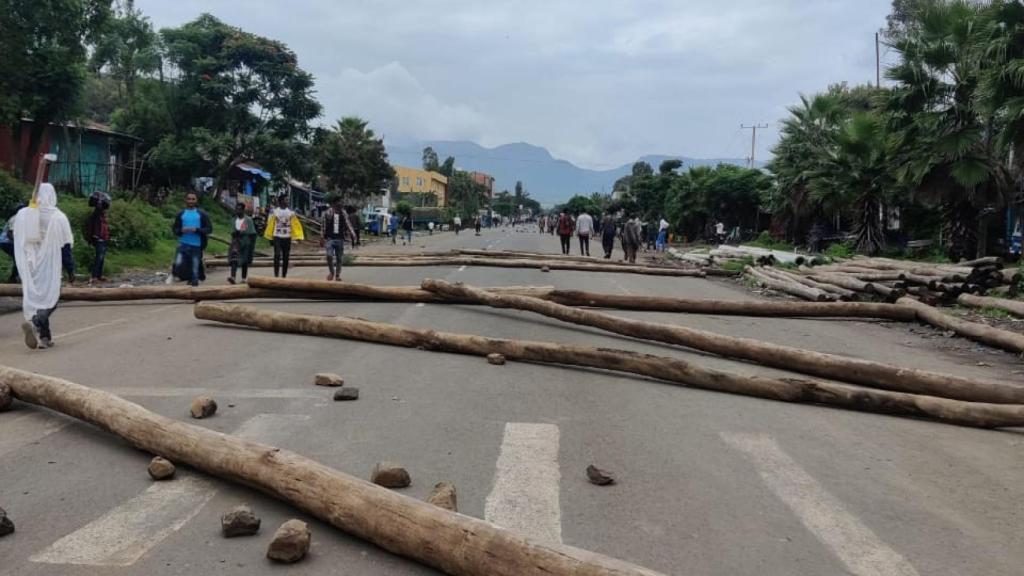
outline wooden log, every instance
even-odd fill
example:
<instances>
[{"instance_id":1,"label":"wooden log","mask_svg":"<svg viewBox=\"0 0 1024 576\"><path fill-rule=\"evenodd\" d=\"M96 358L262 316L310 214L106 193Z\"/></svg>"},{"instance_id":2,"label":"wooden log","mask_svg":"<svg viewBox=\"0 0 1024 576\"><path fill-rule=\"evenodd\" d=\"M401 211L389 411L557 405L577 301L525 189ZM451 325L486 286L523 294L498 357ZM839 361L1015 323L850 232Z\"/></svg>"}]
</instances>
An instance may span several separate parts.
<instances>
[{"instance_id":1,"label":"wooden log","mask_svg":"<svg viewBox=\"0 0 1024 576\"><path fill-rule=\"evenodd\" d=\"M988 257L984 257L972 260L961 261L956 264L957 266L966 267L993 266L999 267L1001 268L1003 264L1003 258L996 256L990 256Z\"/></svg>"},{"instance_id":2,"label":"wooden log","mask_svg":"<svg viewBox=\"0 0 1024 576\"><path fill-rule=\"evenodd\" d=\"M763 273L750 266L746 266L743 270L761 285L768 288L814 302L824 302L829 300L829 297L822 291L804 286L795 282L779 280Z\"/></svg>"},{"instance_id":3,"label":"wooden log","mask_svg":"<svg viewBox=\"0 0 1024 576\"><path fill-rule=\"evenodd\" d=\"M906 291L900 288L890 287L874 281L871 285L874 292L878 295L885 299L886 302L893 303L901 297L906 296Z\"/></svg>"},{"instance_id":4,"label":"wooden log","mask_svg":"<svg viewBox=\"0 0 1024 576\"><path fill-rule=\"evenodd\" d=\"M198 303L194 310L196 318L252 327L270 331L330 337L484 357L493 353L503 354L508 360L544 363L556 366L578 366L634 374L691 387L782 401L815 403L855 410L931 418L947 423L987 428L1024 425L1024 406L967 402L793 378L777 378L741 375L703 367L677 358L657 356L630 351L576 346L547 342L499 339L412 328L352 318L292 314L230 304Z\"/></svg>"},{"instance_id":5,"label":"wooden log","mask_svg":"<svg viewBox=\"0 0 1024 576\"><path fill-rule=\"evenodd\" d=\"M983 309L988 308L1002 310L1020 318L1024 318L1024 302L1019 301L993 297L978 296L971 294L963 293L957 298L957 302L962 305L970 307Z\"/></svg>"},{"instance_id":6,"label":"wooden log","mask_svg":"<svg viewBox=\"0 0 1024 576\"><path fill-rule=\"evenodd\" d=\"M703 277L706 273L697 269L692 269L612 264L597 264L548 260L491 259L471 257L390 259L376 259L357 257L348 266L410 267L425 266L474 266L539 269L546 267L550 270L562 270L600 272L681 277ZM326 267L326 261L300 261L290 262L290 266L297 267L311 266ZM207 260L206 264L211 267L228 265L226 260ZM268 262L254 262L252 267L267 267L273 264Z\"/></svg>"},{"instance_id":7,"label":"wooden log","mask_svg":"<svg viewBox=\"0 0 1024 576\"><path fill-rule=\"evenodd\" d=\"M920 301L932 306L936 306L943 302L943 295L932 291L925 287L917 286L906 287L907 293Z\"/></svg>"},{"instance_id":8,"label":"wooden log","mask_svg":"<svg viewBox=\"0 0 1024 576\"><path fill-rule=\"evenodd\" d=\"M919 321L926 323L945 330L949 330L969 339L1019 354L1024 353L1024 334L1017 333L956 318L926 304L907 298L902 298L896 303L912 307L917 311Z\"/></svg>"},{"instance_id":9,"label":"wooden log","mask_svg":"<svg viewBox=\"0 0 1024 576\"><path fill-rule=\"evenodd\" d=\"M1000 274L1004 283L1009 284L1015 284L1019 283L1022 277L1021 271L1018 267L1013 269L1004 269L1000 271Z\"/></svg>"},{"instance_id":10,"label":"wooden log","mask_svg":"<svg viewBox=\"0 0 1024 576\"><path fill-rule=\"evenodd\" d=\"M966 378L920 370L902 368L877 362L793 348L754 339L731 337L692 328L630 319L510 294L494 294L464 285L455 285L439 280L425 279L422 288L435 293L459 299L471 299L493 307L525 310L579 325L591 326L622 335L683 346L728 357L750 361L781 369L883 389L969 401L1024 404L1024 387L1011 386L1001 382Z\"/></svg>"},{"instance_id":11,"label":"wooden log","mask_svg":"<svg viewBox=\"0 0 1024 576\"><path fill-rule=\"evenodd\" d=\"M60 301L85 301L96 302L154 300L181 300L192 301L215 300L230 300L256 298L322 298L316 294L284 294L277 291L257 289L246 285L197 287L156 285L125 288L92 288L62 287ZM17 285L0 285L0 296L21 298L22 294L21 287Z\"/></svg>"},{"instance_id":12,"label":"wooden log","mask_svg":"<svg viewBox=\"0 0 1024 576\"><path fill-rule=\"evenodd\" d=\"M321 520L384 549L454 575L480 576L557 575L655 576L656 572L590 552L516 535L490 523L453 512L356 478L294 453L160 416L120 397L63 380L0 366L0 381L9 385L16 399L45 407L90 423L123 438L137 448L263 492L291 504Z\"/></svg>"},{"instance_id":13,"label":"wooden log","mask_svg":"<svg viewBox=\"0 0 1024 576\"><path fill-rule=\"evenodd\" d=\"M836 300L851 301L859 299L856 293L834 285L815 281L808 277L797 274L791 274L779 269L771 269L765 268L760 271L781 280L786 281L795 282L803 285L823 292L830 296L828 300L832 301Z\"/></svg>"},{"instance_id":14,"label":"wooden log","mask_svg":"<svg viewBox=\"0 0 1024 576\"><path fill-rule=\"evenodd\" d=\"M830 283L854 291L869 294L875 293L874 289L871 283L862 281L854 277L842 274L818 273L814 273L810 277L816 281Z\"/></svg>"}]
</instances>

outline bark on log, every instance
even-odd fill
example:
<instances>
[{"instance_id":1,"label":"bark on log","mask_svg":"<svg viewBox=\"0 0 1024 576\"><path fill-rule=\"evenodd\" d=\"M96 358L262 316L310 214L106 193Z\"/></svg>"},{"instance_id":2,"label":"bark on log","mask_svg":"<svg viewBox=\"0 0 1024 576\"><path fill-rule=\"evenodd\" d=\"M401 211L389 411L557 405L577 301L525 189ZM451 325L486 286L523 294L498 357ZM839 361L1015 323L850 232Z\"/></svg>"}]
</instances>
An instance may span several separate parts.
<instances>
[{"instance_id":1,"label":"bark on log","mask_svg":"<svg viewBox=\"0 0 1024 576\"><path fill-rule=\"evenodd\" d=\"M1019 354L1024 353L1024 335L977 323L959 319L944 313L933 307L909 298L902 298L896 303L912 307L917 311L919 321L930 324L944 330L950 330L961 336L999 348Z\"/></svg>"},{"instance_id":2,"label":"bark on log","mask_svg":"<svg viewBox=\"0 0 1024 576\"><path fill-rule=\"evenodd\" d=\"M1024 404L1024 386L1013 386L1000 382L958 377L951 375L898 367L877 362L793 348L754 339L731 337L687 327L642 321L562 305L522 296L493 294L464 285L455 285L439 280L423 280L423 288L432 292L462 300L470 299L498 308L525 310L579 325L593 326L609 332L642 339L658 341L712 353L725 357L745 360L776 368L882 389L968 401L1013 404Z\"/></svg>"},{"instance_id":3,"label":"bark on log","mask_svg":"<svg viewBox=\"0 0 1024 576\"><path fill-rule=\"evenodd\" d=\"M0 381L8 384L16 398L78 418L119 436L139 448L178 463L188 465L218 477L254 488L284 501L348 533L391 551L453 575L480 576L556 575L653 576L656 572L591 552L518 536L487 522L439 508L338 471L294 453L163 417L112 394L58 379L0 366Z\"/></svg>"},{"instance_id":4,"label":"bark on log","mask_svg":"<svg viewBox=\"0 0 1024 576\"><path fill-rule=\"evenodd\" d=\"M829 296L821 290L807 287L792 281L785 281L769 276L750 266L746 266L743 270L762 286L806 300L814 302L824 302L830 300Z\"/></svg>"},{"instance_id":5,"label":"bark on log","mask_svg":"<svg viewBox=\"0 0 1024 576\"><path fill-rule=\"evenodd\" d=\"M535 297L564 305L642 311L766 317L851 317L884 319L907 322L916 321L916 315L913 310L889 304L863 303L817 303L797 302L700 300L665 297L626 295L555 289L548 287L486 287L488 291ZM416 302L451 302L419 287L385 287L346 282L253 276L248 279L251 287L303 293L321 293L343 297Z\"/></svg>"},{"instance_id":6,"label":"bark on log","mask_svg":"<svg viewBox=\"0 0 1024 576\"><path fill-rule=\"evenodd\" d=\"M810 276L813 280L834 284L850 290L870 294L876 293L875 292L871 283L864 282L856 278L841 274L815 273Z\"/></svg>"},{"instance_id":7,"label":"bark on log","mask_svg":"<svg viewBox=\"0 0 1024 576\"><path fill-rule=\"evenodd\" d=\"M257 289L246 285L199 287L158 285L160 286L142 286L126 288L88 288L62 287L60 301L88 301L95 302L153 300L185 300L192 301L215 300L229 300L253 298L297 298L310 299L322 297L316 294L285 294L275 291ZM21 285L0 285L0 296L21 298L22 294Z\"/></svg>"},{"instance_id":8,"label":"bark on log","mask_svg":"<svg viewBox=\"0 0 1024 576\"><path fill-rule=\"evenodd\" d=\"M956 266L967 267L990 266L1002 267L1003 263L1003 259L996 256L989 256L976 259L958 262Z\"/></svg>"},{"instance_id":9,"label":"bark on log","mask_svg":"<svg viewBox=\"0 0 1024 576\"><path fill-rule=\"evenodd\" d=\"M793 274L780 270L771 271L778 277L787 280L796 282L812 288L820 290L827 293L836 295L840 299L846 301L854 301L859 299L859 295L855 292L834 284L826 283L817 281L807 276L797 274Z\"/></svg>"},{"instance_id":10,"label":"bark on log","mask_svg":"<svg viewBox=\"0 0 1024 576\"><path fill-rule=\"evenodd\" d=\"M958 304L975 308L992 308L1002 310L1018 317L1024 318L1024 302L1019 301L993 297L978 296L970 294L961 294L957 300Z\"/></svg>"},{"instance_id":11,"label":"bark on log","mask_svg":"<svg viewBox=\"0 0 1024 576\"><path fill-rule=\"evenodd\" d=\"M358 257L346 266L405 267L428 266L475 266L540 269L546 267L552 270L567 270L681 277L705 277L704 271L695 269L609 264L597 264L544 260L493 259L466 257L407 259L377 259ZM299 267L309 266L326 267L326 261L301 261L290 262L290 266ZM207 260L206 264L211 267L228 265L226 260ZM265 262L254 262L252 267L267 267L273 264Z\"/></svg>"},{"instance_id":12,"label":"bark on log","mask_svg":"<svg viewBox=\"0 0 1024 576\"><path fill-rule=\"evenodd\" d=\"M314 335L485 357L493 353L502 354L506 359L551 364L557 366L577 366L636 374L672 383L710 390L782 401L814 403L855 410L930 418L947 423L986 428L1024 426L1024 406L966 402L905 393L868 389L835 383L792 378L776 378L740 375L707 368L678 359L621 350L575 346L546 342L500 339L411 328L352 318L311 316L270 311L248 306L207 303L195 305L195 318L259 328L268 331Z\"/></svg>"},{"instance_id":13,"label":"bark on log","mask_svg":"<svg viewBox=\"0 0 1024 576\"><path fill-rule=\"evenodd\" d=\"M1007 284L1016 284L1021 280L1022 276L1020 269L1004 269L1000 271L1003 282Z\"/></svg>"}]
</instances>

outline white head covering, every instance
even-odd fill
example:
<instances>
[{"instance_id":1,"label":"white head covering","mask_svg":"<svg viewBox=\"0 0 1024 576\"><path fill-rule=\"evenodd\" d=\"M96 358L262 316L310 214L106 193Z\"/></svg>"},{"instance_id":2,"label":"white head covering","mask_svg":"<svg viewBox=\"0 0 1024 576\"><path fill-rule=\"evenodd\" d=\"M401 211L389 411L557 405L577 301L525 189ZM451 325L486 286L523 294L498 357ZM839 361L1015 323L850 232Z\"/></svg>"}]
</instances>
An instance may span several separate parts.
<instances>
[{"instance_id":1,"label":"white head covering","mask_svg":"<svg viewBox=\"0 0 1024 576\"><path fill-rule=\"evenodd\" d=\"M15 258L23 289L23 312L26 319L31 319L38 310L54 308L59 298L62 268L61 249L66 244L73 244L73 236L67 216L56 207L57 196L52 184L45 183L40 185L36 198L36 206L23 208L16 214L13 225Z\"/></svg>"}]
</instances>

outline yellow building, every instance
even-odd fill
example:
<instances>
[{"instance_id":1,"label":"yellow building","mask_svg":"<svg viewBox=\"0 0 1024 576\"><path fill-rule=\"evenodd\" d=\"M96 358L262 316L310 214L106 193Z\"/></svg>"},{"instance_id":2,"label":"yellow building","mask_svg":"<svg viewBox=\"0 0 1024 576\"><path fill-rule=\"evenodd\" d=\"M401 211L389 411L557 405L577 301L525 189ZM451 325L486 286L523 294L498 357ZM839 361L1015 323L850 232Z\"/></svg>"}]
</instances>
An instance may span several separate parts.
<instances>
[{"instance_id":1,"label":"yellow building","mask_svg":"<svg viewBox=\"0 0 1024 576\"><path fill-rule=\"evenodd\" d=\"M407 199L415 206L426 206L433 205L434 200L430 199L430 195L434 195L436 199L436 205L442 207L446 205L447 197L448 179L440 173L397 165L393 167L396 173L397 183L397 191L402 198Z\"/></svg>"}]
</instances>

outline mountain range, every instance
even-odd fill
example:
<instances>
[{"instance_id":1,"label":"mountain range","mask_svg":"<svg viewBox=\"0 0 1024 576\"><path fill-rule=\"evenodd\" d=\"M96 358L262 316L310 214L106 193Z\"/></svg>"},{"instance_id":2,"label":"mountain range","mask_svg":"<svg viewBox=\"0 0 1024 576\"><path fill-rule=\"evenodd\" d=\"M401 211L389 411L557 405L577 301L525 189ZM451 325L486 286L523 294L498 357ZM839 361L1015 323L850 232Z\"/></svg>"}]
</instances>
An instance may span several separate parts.
<instances>
[{"instance_id":1,"label":"mountain range","mask_svg":"<svg viewBox=\"0 0 1024 576\"><path fill-rule=\"evenodd\" d=\"M524 187L531 197L548 206L564 202L577 193L588 195L594 192L610 193L616 180L631 173L633 162L612 169L596 170L579 167L566 160L554 158L546 148L525 143L512 143L489 148L467 141L425 141L411 144L386 146L392 164L413 167L422 167L422 150L428 146L433 148L442 162L449 156L454 156L457 169L483 172L495 177L495 192L514 189L516 181L522 181ZM698 159L681 156L647 155L637 160L648 162L656 171L663 160L680 159L684 167L726 164L746 165L746 160L733 158L713 159Z\"/></svg>"}]
</instances>

